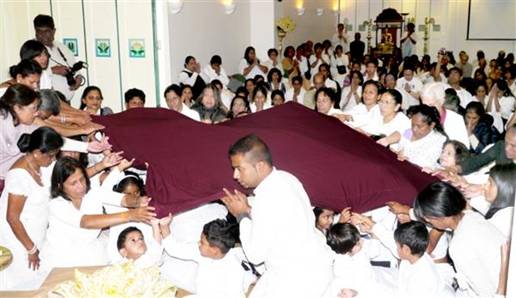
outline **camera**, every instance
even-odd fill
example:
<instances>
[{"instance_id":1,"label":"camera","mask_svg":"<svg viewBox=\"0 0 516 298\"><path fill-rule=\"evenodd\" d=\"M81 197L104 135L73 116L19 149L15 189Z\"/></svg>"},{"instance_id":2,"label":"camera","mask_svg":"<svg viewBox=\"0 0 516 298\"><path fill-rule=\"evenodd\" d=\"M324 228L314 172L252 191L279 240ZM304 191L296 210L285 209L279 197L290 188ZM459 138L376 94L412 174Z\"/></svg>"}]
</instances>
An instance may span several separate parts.
<instances>
[{"instance_id":1,"label":"camera","mask_svg":"<svg viewBox=\"0 0 516 298\"><path fill-rule=\"evenodd\" d=\"M75 85L75 76L77 72L84 68L87 68L87 64L85 62L81 61L77 62L71 67L71 68L69 72L65 75L67 82L68 85L71 86Z\"/></svg>"}]
</instances>

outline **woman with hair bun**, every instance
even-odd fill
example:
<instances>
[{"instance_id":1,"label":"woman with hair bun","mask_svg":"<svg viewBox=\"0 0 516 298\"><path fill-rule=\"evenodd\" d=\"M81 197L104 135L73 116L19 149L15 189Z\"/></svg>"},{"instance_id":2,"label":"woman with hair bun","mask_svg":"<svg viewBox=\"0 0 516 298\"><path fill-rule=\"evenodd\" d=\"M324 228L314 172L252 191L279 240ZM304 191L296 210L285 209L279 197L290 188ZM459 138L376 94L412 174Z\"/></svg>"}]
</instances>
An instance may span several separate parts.
<instances>
[{"instance_id":1,"label":"woman with hair bun","mask_svg":"<svg viewBox=\"0 0 516 298\"><path fill-rule=\"evenodd\" d=\"M48 127L40 127L30 134L24 134L19 138L18 145L20 151L25 154L16 161L7 173L5 181L5 187L0 198L0 242L11 250L13 255L13 263L0 273L0 290L29 290L31 286L30 282L36 278L40 263L39 250L45 237L48 220L49 186L41 178L41 168L49 166L54 160L63 144L63 139L56 131Z\"/></svg>"}]
</instances>

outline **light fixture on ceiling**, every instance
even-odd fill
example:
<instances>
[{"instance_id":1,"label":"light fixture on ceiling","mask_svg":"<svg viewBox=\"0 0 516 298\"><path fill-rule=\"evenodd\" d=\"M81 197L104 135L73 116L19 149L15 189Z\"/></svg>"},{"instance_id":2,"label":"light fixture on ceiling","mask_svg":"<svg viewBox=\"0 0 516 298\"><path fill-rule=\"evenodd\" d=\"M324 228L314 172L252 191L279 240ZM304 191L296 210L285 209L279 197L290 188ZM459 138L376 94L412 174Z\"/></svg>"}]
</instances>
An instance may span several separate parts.
<instances>
[{"instance_id":1,"label":"light fixture on ceiling","mask_svg":"<svg viewBox=\"0 0 516 298\"><path fill-rule=\"evenodd\" d=\"M305 11L305 8L303 7L298 7L300 8L296 8L297 12L297 15L301 16L304 15Z\"/></svg>"},{"instance_id":2,"label":"light fixture on ceiling","mask_svg":"<svg viewBox=\"0 0 516 298\"><path fill-rule=\"evenodd\" d=\"M235 11L236 7L236 4L231 0L227 0L223 2L224 10L225 13L229 15L230 14L231 14Z\"/></svg>"},{"instance_id":3,"label":"light fixture on ceiling","mask_svg":"<svg viewBox=\"0 0 516 298\"><path fill-rule=\"evenodd\" d=\"M183 4L183 0L169 0L168 2L168 6L170 11L172 14L176 14L180 12L182 10Z\"/></svg>"}]
</instances>

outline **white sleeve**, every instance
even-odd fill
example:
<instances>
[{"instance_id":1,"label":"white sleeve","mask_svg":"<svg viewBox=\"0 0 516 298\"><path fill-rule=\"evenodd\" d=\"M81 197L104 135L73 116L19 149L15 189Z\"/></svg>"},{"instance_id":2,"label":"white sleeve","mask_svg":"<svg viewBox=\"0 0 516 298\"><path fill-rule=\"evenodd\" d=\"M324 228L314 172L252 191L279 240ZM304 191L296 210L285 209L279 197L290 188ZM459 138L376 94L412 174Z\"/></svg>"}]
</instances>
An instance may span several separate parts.
<instances>
[{"instance_id":1,"label":"white sleeve","mask_svg":"<svg viewBox=\"0 0 516 298\"><path fill-rule=\"evenodd\" d=\"M84 153L88 153L88 144L87 142L83 142L71 139L65 137L64 139L63 137L64 142L63 146L60 150L67 151L72 151Z\"/></svg>"},{"instance_id":2,"label":"white sleeve","mask_svg":"<svg viewBox=\"0 0 516 298\"><path fill-rule=\"evenodd\" d=\"M515 98L511 96L512 97L504 97L501 99L500 100L500 113L503 119L510 119L510 117L515 107Z\"/></svg>"},{"instance_id":3,"label":"white sleeve","mask_svg":"<svg viewBox=\"0 0 516 298\"><path fill-rule=\"evenodd\" d=\"M240 221L240 237L243 249L249 261L254 264L260 264L265 260L265 256L269 248L268 232L278 227L269 227L272 223L268 222L268 217L265 213L260 216L253 216L253 214L266 211L259 209L258 204L252 207L251 215L254 219L244 218Z\"/></svg>"},{"instance_id":4,"label":"white sleeve","mask_svg":"<svg viewBox=\"0 0 516 298\"><path fill-rule=\"evenodd\" d=\"M244 59L243 58L240 62L239 66L238 70L239 68L239 73L242 74L244 73L244 69L249 66L246 60Z\"/></svg>"},{"instance_id":5,"label":"white sleeve","mask_svg":"<svg viewBox=\"0 0 516 298\"><path fill-rule=\"evenodd\" d=\"M114 192L116 191L102 189L101 196L102 194L102 203L105 204L115 206L121 206L121 203L124 196L124 194L122 193Z\"/></svg>"},{"instance_id":6,"label":"white sleeve","mask_svg":"<svg viewBox=\"0 0 516 298\"><path fill-rule=\"evenodd\" d=\"M180 75L179 73L179 82L183 84L186 84L192 86L194 85L198 75L199 74L195 72L189 77L184 71L181 71Z\"/></svg>"},{"instance_id":7,"label":"white sleeve","mask_svg":"<svg viewBox=\"0 0 516 298\"><path fill-rule=\"evenodd\" d=\"M123 177L124 173L119 170L118 167L113 167L113 168L104 180L101 186L102 188L103 189L108 191L113 190L113 187L117 184L119 180Z\"/></svg>"},{"instance_id":8,"label":"white sleeve","mask_svg":"<svg viewBox=\"0 0 516 298\"><path fill-rule=\"evenodd\" d=\"M394 256L399 259L399 256L397 252L397 247L394 238L393 231L389 231L389 230L379 223L378 223L374 225L372 229L372 233L379 239L382 244L390 250L393 255Z\"/></svg>"},{"instance_id":9,"label":"white sleeve","mask_svg":"<svg viewBox=\"0 0 516 298\"><path fill-rule=\"evenodd\" d=\"M227 86L230 80L225 71L223 67L222 69L222 65L221 67L220 76L219 74L218 78L224 86Z\"/></svg>"},{"instance_id":10,"label":"white sleeve","mask_svg":"<svg viewBox=\"0 0 516 298\"><path fill-rule=\"evenodd\" d=\"M176 240L170 235L162 240L162 244L165 250L169 255L180 259L187 260L191 260L196 262L200 262L199 261L201 257L198 246L197 242L190 242L182 243Z\"/></svg>"},{"instance_id":11,"label":"white sleeve","mask_svg":"<svg viewBox=\"0 0 516 298\"><path fill-rule=\"evenodd\" d=\"M29 174L25 175L21 170L11 170L6 174L5 181L5 187L4 192L14 195L24 196L28 196L28 192L30 188L30 185L28 179Z\"/></svg>"},{"instance_id":12,"label":"white sleeve","mask_svg":"<svg viewBox=\"0 0 516 298\"><path fill-rule=\"evenodd\" d=\"M83 214L75 210L72 210L73 207L67 204L67 202L60 199L61 201L51 202L49 205L49 216L54 217L60 222L70 226L80 228L80 224Z\"/></svg>"}]
</instances>

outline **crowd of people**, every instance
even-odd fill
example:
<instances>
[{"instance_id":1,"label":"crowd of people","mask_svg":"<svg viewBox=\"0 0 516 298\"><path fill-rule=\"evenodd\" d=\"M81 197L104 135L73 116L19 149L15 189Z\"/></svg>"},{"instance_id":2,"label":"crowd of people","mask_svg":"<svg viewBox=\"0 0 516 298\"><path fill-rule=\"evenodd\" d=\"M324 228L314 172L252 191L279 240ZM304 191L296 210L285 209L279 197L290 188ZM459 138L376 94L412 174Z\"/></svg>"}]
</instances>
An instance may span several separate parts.
<instances>
[{"instance_id":1,"label":"crowd of people","mask_svg":"<svg viewBox=\"0 0 516 298\"><path fill-rule=\"evenodd\" d=\"M292 174L274 167L271 150L259 136L251 135L236 140L228 151L235 181L254 192L251 198L238 191L224 189L225 198L180 214L158 218L145 193L145 170L137 169L119 152L112 152L108 137L99 133L104 128L90 118L114 113L103 104L102 86L87 86L83 91L79 108L69 104L76 90L86 82L80 74L70 71L76 61L67 48L53 39L56 29L51 16L39 15L34 19L35 39L28 40L20 47L20 62L9 69L11 79L0 84L0 245L11 249L14 261L0 273L0 290L37 289L52 268L103 265L131 260L140 266L160 266L163 276L200 297L244 297L251 287L250 297L341 297L497 297L505 295L516 182L516 66L513 53L501 52L490 61L480 49L471 63L467 52L461 51L456 62L453 52L442 50L435 57L414 55L417 40L412 23L392 56L370 55L357 31L352 42L341 23L332 39L286 47L282 54L271 48L262 62L253 47L246 47L237 74L227 75L221 56L215 54L203 68L193 56L186 57L177 84L171 84L162 93L168 108L196 121L214 125L292 102L341 121L343 129L353 129L396 153L400 162L409 162L441 180L422 189L411 206L399 204L394 197L386 206L361 215L349 209L331 210L312 205L300 181ZM124 93L126 109L145 108L145 92L133 87Z\"/></svg>"}]
</instances>

